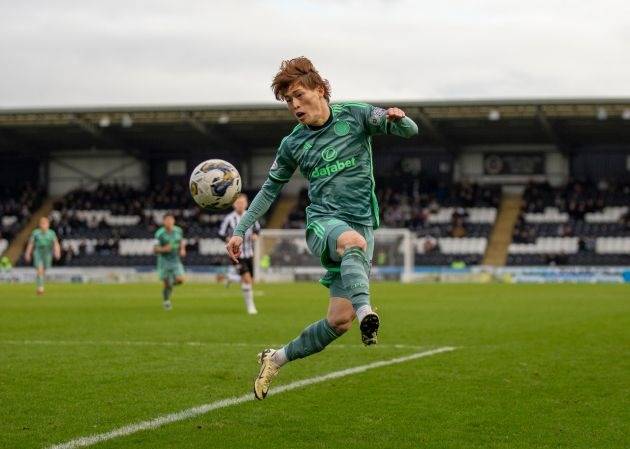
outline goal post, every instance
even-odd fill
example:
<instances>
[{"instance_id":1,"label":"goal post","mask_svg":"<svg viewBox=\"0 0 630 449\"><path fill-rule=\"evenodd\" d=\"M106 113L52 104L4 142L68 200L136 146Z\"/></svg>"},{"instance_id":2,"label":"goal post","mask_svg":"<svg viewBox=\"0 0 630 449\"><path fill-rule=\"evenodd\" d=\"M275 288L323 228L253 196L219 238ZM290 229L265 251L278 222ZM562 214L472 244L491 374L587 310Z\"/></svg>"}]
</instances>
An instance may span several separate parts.
<instances>
[{"instance_id":1,"label":"goal post","mask_svg":"<svg viewBox=\"0 0 630 449\"><path fill-rule=\"evenodd\" d=\"M305 231L300 229L263 229L256 241L255 250L255 271L257 279L264 282L288 282L319 279L324 273L318 258L310 253L305 238ZM382 280L395 280L403 282L410 282L413 276L414 262L414 251L412 235L408 229L379 229L374 232L375 243L371 274L371 279Z\"/></svg>"}]
</instances>

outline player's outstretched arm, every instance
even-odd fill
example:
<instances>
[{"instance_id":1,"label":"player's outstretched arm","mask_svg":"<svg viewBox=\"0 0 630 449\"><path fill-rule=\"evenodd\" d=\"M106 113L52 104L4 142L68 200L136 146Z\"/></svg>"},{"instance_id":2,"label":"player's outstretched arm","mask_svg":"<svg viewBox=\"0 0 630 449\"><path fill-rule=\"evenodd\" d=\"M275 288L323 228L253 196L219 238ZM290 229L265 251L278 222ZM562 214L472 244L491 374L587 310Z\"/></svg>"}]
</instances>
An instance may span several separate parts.
<instances>
[{"instance_id":1,"label":"player's outstretched arm","mask_svg":"<svg viewBox=\"0 0 630 449\"><path fill-rule=\"evenodd\" d=\"M407 116L403 110L394 107L387 109L386 113L389 129L389 133L400 136L400 137L409 138L418 134L418 127L416 123Z\"/></svg>"},{"instance_id":2,"label":"player's outstretched arm","mask_svg":"<svg viewBox=\"0 0 630 449\"><path fill-rule=\"evenodd\" d=\"M59 260L61 256L61 248L58 239L55 239L53 245L53 255L55 259L55 260Z\"/></svg>"},{"instance_id":3,"label":"player's outstretched arm","mask_svg":"<svg viewBox=\"0 0 630 449\"><path fill-rule=\"evenodd\" d=\"M226 250L228 254L237 263L243 241L243 237L246 231L253 225L267 212L273 202L281 192L284 183L278 182L270 178L268 178L263 185L260 190L254 198L251 204L236 227L232 236L226 245Z\"/></svg>"},{"instance_id":4,"label":"player's outstretched arm","mask_svg":"<svg viewBox=\"0 0 630 449\"><path fill-rule=\"evenodd\" d=\"M24 259L26 263L30 263L32 255L33 247L33 242L31 238L28 242L26 250L25 249Z\"/></svg>"},{"instance_id":5,"label":"player's outstretched arm","mask_svg":"<svg viewBox=\"0 0 630 449\"><path fill-rule=\"evenodd\" d=\"M261 189L254 198L251 204L234 230L234 235L243 237L246 231L259 219L267 212L271 205L280 193L284 185L284 183L277 182L270 178L268 178L262 186Z\"/></svg>"}]
</instances>

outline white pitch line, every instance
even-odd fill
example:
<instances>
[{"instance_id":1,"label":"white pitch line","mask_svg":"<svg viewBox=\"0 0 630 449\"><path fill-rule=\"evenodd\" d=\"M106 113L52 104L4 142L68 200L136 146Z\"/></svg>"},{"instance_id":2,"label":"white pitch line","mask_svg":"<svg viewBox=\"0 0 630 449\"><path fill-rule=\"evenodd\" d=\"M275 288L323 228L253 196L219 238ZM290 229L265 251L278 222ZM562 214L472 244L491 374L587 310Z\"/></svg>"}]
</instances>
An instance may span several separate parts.
<instances>
[{"instance_id":1,"label":"white pitch line","mask_svg":"<svg viewBox=\"0 0 630 449\"><path fill-rule=\"evenodd\" d=\"M108 432L78 438L48 447L47 449L73 449L90 446L98 443L116 438L130 435L138 432L157 428L172 423L188 419L205 414L213 410L228 407L255 400L253 394L249 393L241 396L228 398L218 401L194 407L152 419L121 427ZM322 375L293 382L276 387L269 392L269 396L275 395L311 385L364 372L369 370L402 363L417 359L455 350L455 347L442 347L435 349L416 353L392 359L379 361Z\"/></svg>"},{"instance_id":2,"label":"white pitch line","mask_svg":"<svg viewBox=\"0 0 630 449\"><path fill-rule=\"evenodd\" d=\"M265 344L240 342L211 342L189 341L178 342L176 341L167 342L161 341L105 340L97 341L99 340L0 340L0 345L6 345L19 346L23 345L62 346L160 346L171 347L188 346L192 347L215 346L242 347L253 347L260 348L265 346L274 347L279 347L283 344L275 343L269 343ZM425 347L417 345L397 344L379 344L377 348L416 349L421 349ZM336 344L330 345L330 348L364 348L363 344Z\"/></svg>"}]
</instances>

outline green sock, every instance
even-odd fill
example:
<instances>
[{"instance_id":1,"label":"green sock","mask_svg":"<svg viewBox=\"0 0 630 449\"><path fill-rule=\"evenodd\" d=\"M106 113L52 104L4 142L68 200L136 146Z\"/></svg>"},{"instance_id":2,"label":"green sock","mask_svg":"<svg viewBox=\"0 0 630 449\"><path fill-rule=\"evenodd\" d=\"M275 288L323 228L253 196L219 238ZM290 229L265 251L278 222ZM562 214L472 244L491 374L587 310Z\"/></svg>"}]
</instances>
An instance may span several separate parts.
<instances>
[{"instance_id":1,"label":"green sock","mask_svg":"<svg viewBox=\"0 0 630 449\"><path fill-rule=\"evenodd\" d=\"M170 287L166 287L168 288L164 288L162 294L163 292L163 299L164 301L168 301L170 298L172 292L172 288Z\"/></svg>"},{"instance_id":2,"label":"green sock","mask_svg":"<svg viewBox=\"0 0 630 449\"><path fill-rule=\"evenodd\" d=\"M341 277L344 288L349 292L352 304L355 311L362 306L370 304L369 281L369 262L364 251L357 247L353 247L346 250L343 255L340 268L341 272Z\"/></svg>"},{"instance_id":3,"label":"green sock","mask_svg":"<svg viewBox=\"0 0 630 449\"><path fill-rule=\"evenodd\" d=\"M322 319L306 327L299 336L290 342L284 347L286 356L289 361L309 356L322 350L333 341L340 336L330 325L326 319Z\"/></svg>"},{"instance_id":4,"label":"green sock","mask_svg":"<svg viewBox=\"0 0 630 449\"><path fill-rule=\"evenodd\" d=\"M44 276L40 275L36 275L36 284L37 288L43 288L44 284Z\"/></svg>"}]
</instances>

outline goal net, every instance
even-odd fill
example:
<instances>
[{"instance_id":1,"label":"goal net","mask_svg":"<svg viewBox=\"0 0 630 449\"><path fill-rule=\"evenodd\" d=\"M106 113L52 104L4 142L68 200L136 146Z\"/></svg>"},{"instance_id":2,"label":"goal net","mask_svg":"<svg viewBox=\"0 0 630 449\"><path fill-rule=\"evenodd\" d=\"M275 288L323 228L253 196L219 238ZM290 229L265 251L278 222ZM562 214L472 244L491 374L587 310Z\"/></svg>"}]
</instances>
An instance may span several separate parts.
<instances>
[{"instance_id":1,"label":"goal net","mask_svg":"<svg viewBox=\"0 0 630 449\"><path fill-rule=\"evenodd\" d=\"M287 282L303 280L317 280L324 274L324 270L319 263L319 258L310 253L305 238L305 231L300 229L263 229L256 242L255 261L255 271L258 279L267 282ZM375 232L375 245L372 265L371 278L378 280L396 280L408 283L412 279L414 260L412 237L410 231L406 229L380 229Z\"/></svg>"}]
</instances>

